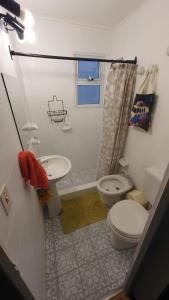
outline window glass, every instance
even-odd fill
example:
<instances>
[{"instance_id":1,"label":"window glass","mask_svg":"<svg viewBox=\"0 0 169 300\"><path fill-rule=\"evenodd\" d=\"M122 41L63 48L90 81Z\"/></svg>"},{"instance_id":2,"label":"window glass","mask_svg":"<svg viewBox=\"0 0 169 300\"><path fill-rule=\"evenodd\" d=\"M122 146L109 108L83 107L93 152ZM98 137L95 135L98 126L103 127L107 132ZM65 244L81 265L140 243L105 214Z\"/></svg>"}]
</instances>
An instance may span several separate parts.
<instances>
[{"instance_id":1,"label":"window glass","mask_svg":"<svg viewBox=\"0 0 169 300\"><path fill-rule=\"evenodd\" d=\"M96 104L100 104L100 85L93 85L89 84L91 85L77 85L77 99L78 105Z\"/></svg>"},{"instance_id":2,"label":"window glass","mask_svg":"<svg viewBox=\"0 0 169 300\"><path fill-rule=\"evenodd\" d=\"M85 79L91 77L95 79L99 79L100 75L99 72L100 74L100 64L99 62L91 61L78 61L78 79Z\"/></svg>"}]
</instances>

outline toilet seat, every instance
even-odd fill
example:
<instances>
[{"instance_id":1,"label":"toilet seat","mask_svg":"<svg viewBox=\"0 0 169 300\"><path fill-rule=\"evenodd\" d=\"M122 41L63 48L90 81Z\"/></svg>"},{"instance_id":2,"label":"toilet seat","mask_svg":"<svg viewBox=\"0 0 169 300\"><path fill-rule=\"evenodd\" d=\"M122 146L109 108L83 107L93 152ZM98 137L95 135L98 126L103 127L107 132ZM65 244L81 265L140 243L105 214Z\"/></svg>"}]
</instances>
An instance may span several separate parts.
<instances>
[{"instance_id":1,"label":"toilet seat","mask_svg":"<svg viewBox=\"0 0 169 300\"><path fill-rule=\"evenodd\" d=\"M108 218L108 225L110 229L111 227L111 231L114 232L119 236L125 239L130 239L134 241L138 241L140 239L140 235L134 236L135 235L131 236L133 235L128 235L124 233L123 233L120 231L114 226L112 224L109 219L109 215Z\"/></svg>"},{"instance_id":2,"label":"toilet seat","mask_svg":"<svg viewBox=\"0 0 169 300\"><path fill-rule=\"evenodd\" d=\"M132 200L122 200L115 204L110 210L108 216L109 224L110 222L111 227L121 235L125 237L133 238L138 239L142 233L146 222L148 217L148 212L138 203Z\"/></svg>"}]
</instances>

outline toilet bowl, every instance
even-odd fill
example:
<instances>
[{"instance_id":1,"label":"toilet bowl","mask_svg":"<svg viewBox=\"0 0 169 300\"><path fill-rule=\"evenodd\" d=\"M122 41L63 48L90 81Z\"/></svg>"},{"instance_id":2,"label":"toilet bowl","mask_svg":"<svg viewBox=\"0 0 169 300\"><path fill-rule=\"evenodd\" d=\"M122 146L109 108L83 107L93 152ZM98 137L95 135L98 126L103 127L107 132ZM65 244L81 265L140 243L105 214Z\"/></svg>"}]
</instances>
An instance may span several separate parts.
<instances>
[{"instance_id":1,"label":"toilet bowl","mask_svg":"<svg viewBox=\"0 0 169 300\"><path fill-rule=\"evenodd\" d=\"M115 204L110 210L108 214L107 220L108 228L108 234L113 248L120 250L123 249L127 249L136 245L137 245L142 233L147 220L149 214L148 213L145 208L138 203L132 200L122 200Z\"/></svg>"},{"instance_id":2,"label":"toilet bowl","mask_svg":"<svg viewBox=\"0 0 169 300\"><path fill-rule=\"evenodd\" d=\"M149 212L139 203L133 200L122 200L113 205L108 214L107 221L108 234L113 247L118 250L127 249L136 245L137 245L143 232L146 223L149 215ZM145 198L151 205L153 207L156 198L166 167L167 166L163 164L158 166L154 166L146 169L145 179L144 186L144 194Z\"/></svg>"},{"instance_id":3,"label":"toilet bowl","mask_svg":"<svg viewBox=\"0 0 169 300\"><path fill-rule=\"evenodd\" d=\"M97 183L97 188L99 192L100 197L104 204L108 207L112 207L117 201L121 200L121 196L131 189L133 187L132 186L129 182L129 181L126 177L119 175L115 174L117 175L110 175L104 176L99 179Z\"/></svg>"}]
</instances>

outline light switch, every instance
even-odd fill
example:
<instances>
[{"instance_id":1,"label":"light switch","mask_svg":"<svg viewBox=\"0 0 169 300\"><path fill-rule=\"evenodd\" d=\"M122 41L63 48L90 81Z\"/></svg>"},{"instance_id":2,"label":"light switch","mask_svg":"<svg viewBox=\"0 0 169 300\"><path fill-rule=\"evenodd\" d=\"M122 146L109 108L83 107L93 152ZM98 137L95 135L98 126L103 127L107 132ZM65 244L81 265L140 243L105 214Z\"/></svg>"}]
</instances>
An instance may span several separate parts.
<instances>
[{"instance_id":1,"label":"light switch","mask_svg":"<svg viewBox=\"0 0 169 300\"><path fill-rule=\"evenodd\" d=\"M7 215L9 215L11 204L11 200L9 196L9 194L5 185L3 184L0 190L0 200L5 211Z\"/></svg>"}]
</instances>

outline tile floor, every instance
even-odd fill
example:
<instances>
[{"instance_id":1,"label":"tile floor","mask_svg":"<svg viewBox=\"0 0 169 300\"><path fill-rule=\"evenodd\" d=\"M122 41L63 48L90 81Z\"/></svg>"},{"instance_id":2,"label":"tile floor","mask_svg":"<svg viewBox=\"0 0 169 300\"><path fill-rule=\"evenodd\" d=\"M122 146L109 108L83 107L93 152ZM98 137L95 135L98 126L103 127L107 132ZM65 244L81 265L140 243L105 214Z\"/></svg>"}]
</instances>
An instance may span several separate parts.
<instances>
[{"instance_id":1,"label":"tile floor","mask_svg":"<svg viewBox=\"0 0 169 300\"><path fill-rule=\"evenodd\" d=\"M75 186L85 184L91 182L96 181L96 169L94 168L90 168L92 169L85 169L75 172L70 172L70 174L69 174L57 183L58 188L61 189Z\"/></svg>"},{"instance_id":2,"label":"tile floor","mask_svg":"<svg viewBox=\"0 0 169 300\"><path fill-rule=\"evenodd\" d=\"M132 249L121 251L114 250L109 242L107 232L106 221L104 220L98 222L87 226L66 235L62 231L59 217L57 217L52 219L46 218L45 224L46 238L46 276L47 300L100 300L122 286L131 263L134 250Z\"/></svg>"}]
</instances>

